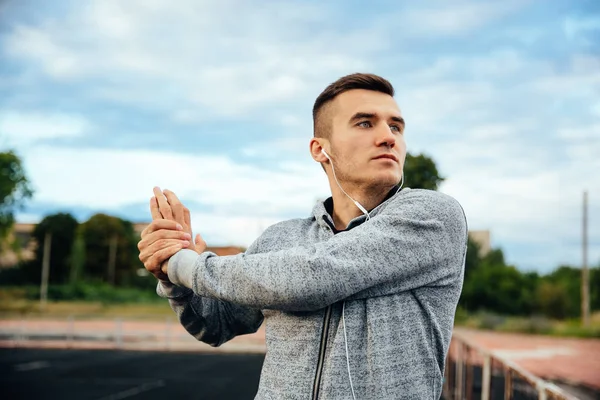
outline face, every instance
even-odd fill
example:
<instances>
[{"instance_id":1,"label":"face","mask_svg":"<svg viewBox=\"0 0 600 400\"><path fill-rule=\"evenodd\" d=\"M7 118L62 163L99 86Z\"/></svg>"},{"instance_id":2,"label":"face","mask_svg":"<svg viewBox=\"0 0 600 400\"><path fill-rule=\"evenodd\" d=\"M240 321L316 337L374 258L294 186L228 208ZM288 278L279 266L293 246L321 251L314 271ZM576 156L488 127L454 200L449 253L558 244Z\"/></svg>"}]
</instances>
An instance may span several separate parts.
<instances>
[{"instance_id":1,"label":"face","mask_svg":"<svg viewBox=\"0 0 600 400\"><path fill-rule=\"evenodd\" d=\"M350 90L339 95L331 102L333 121L332 133L329 139L329 148L324 144L325 149L330 151L337 179L351 185L367 188L377 188L392 187L400 182L406 153L406 146L404 138L404 122L398 106L392 97L383 93L367 90Z\"/></svg>"}]
</instances>

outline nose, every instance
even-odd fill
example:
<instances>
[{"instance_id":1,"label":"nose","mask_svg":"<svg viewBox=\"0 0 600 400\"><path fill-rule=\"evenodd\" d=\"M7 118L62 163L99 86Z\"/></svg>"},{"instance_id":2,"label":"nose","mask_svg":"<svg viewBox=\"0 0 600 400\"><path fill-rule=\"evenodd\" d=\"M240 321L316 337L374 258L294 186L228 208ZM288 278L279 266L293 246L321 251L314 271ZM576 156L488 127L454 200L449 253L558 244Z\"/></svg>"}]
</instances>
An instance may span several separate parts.
<instances>
[{"instance_id":1,"label":"nose","mask_svg":"<svg viewBox=\"0 0 600 400\"><path fill-rule=\"evenodd\" d=\"M385 146L393 149L396 143L396 138L394 134L390 128L387 124L381 124L381 126L377 132L377 141L376 146Z\"/></svg>"}]
</instances>

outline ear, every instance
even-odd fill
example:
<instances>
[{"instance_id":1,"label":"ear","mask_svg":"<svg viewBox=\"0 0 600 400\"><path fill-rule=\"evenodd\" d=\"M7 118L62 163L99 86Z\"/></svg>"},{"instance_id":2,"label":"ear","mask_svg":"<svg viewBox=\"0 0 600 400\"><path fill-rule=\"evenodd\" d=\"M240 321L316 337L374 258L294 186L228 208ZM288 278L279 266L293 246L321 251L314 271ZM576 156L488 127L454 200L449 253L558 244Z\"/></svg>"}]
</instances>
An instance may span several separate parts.
<instances>
[{"instance_id":1,"label":"ear","mask_svg":"<svg viewBox=\"0 0 600 400\"><path fill-rule=\"evenodd\" d=\"M320 163L326 163L329 161L326 157L321 151L324 147L323 145L328 140L321 138L312 138L310 142L310 151L312 158L316 161Z\"/></svg>"}]
</instances>

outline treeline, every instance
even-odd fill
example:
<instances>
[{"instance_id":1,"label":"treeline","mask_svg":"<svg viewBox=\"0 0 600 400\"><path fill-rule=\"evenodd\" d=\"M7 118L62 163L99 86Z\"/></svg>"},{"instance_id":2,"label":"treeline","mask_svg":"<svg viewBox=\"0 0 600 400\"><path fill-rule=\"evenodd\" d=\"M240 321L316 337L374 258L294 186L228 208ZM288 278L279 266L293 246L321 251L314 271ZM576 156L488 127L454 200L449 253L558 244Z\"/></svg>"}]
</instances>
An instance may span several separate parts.
<instances>
[{"instance_id":1,"label":"treeline","mask_svg":"<svg viewBox=\"0 0 600 400\"><path fill-rule=\"evenodd\" d=\"M514 266L505 264L503 252L499 249L494 249L484 256L480 256L478 244L469 239L465 270L465 277L462 295L458 306L469 312L486 311L504 315L523 316L543 315L549 318L561 319L581 317L581 269L571 266L560 266L549 274L541 275L536 272L522 272ZM600 264L590 269L590 310L600 310Z\"/></svg>"},{"instance_id":2,"label":"treeline","mask_svg":"<svg viewBox=\"0 0 600 400\"><path fill-rule=\"evenodd\" d=\"M147 287L155 284L154 277L149 277L144 274L144 267L138 258L139 254L137 247L139 236L135 231L132 222L117 217L101 213L96 214L81 224L70 213L58 213L45 217L33 230L32 237L37 243L33 260L22 261L17 267L2 271L0 279L5 285L23 284L28 285L40 284L45 244L46 239L50 241L48 284L53 285L75 284L83 282L92 283L103 283L118 287Z\"/></svg>"}]
</instances>

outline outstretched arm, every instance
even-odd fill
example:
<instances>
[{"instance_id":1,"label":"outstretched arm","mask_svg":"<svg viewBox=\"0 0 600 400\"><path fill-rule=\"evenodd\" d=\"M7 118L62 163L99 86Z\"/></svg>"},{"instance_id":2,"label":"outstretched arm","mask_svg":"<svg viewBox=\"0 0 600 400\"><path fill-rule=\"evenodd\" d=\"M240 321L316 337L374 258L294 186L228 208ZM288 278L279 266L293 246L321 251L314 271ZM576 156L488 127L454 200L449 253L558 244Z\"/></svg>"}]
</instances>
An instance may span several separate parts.
<instances>
[{"instance_id":1,"label":"outstretched arm","mask_svg":"<svg viewBox=\"0 0 600 400\"><path fill-rule=\"evenodd\" d=\"M169 277L178 285L190 288L197 294L251 307L287 310L310 310L319 309L348 297L381 295L380 291L405 291L424 286L439 286L448 284L462 278L467 231L464 214L459 204L449 197L425 195L419 192L413 192L403 197L402 206L390 213L381 214L347 232L340 233L326 241L314 244L305 244L281 251L220 257L208 252L199 254L183 249L172 257L168 265Z\"/></svg>"}]
</instances>

